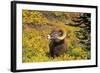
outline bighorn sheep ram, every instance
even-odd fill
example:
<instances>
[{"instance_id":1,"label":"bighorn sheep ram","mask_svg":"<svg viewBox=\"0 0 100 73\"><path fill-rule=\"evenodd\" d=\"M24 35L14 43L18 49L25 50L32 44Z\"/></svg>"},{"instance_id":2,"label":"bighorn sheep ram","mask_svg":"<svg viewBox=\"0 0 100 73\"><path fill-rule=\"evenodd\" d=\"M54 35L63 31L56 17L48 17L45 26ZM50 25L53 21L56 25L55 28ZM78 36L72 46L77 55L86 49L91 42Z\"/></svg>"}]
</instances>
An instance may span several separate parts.
<instances>
[{"instance_id":1,"label":"bighorn sheep ram","mask_svg":"<svg viewBox=\"0 0 100 73\"><path fill-rule=\"evenodd\" d=\"M49 46L50 50L50 53L51 57L55 58L56 57L63 55L66 49L65 39L66 35L66 31L63 29L55 29L57 30L53 30L48 36L49 41L50 40Z\"/></svg>"}]
</instances>

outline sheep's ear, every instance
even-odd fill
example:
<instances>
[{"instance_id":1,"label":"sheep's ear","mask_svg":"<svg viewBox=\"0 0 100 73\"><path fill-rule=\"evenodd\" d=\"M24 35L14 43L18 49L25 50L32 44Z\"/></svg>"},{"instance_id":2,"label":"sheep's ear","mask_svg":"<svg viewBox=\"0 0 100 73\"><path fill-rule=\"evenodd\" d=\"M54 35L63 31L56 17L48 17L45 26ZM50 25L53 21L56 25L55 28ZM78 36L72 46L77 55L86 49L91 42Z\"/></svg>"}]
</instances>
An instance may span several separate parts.
<instances>
[{"instance_id":1,"label":"sheep's ear","mask_svg":"<svg viewBox=\"0 0 100 73\"><path fill-rule=\"evenodd\" d=\"M57 39L62 40L66 37L66 33L65 29L60 29L60 31L64 33L63 34L62 36L57 36Z\"/></svg>"},{"instance_id":2,"label":"sheep's ear","mask_svg":"<svg viewBox=\"0 0 100 73\"><path fill-rule=\"evenodd\" d=\"M52 36L48 35L48 39L51 39L51 37Z\"/></svg>"}]
</instances>

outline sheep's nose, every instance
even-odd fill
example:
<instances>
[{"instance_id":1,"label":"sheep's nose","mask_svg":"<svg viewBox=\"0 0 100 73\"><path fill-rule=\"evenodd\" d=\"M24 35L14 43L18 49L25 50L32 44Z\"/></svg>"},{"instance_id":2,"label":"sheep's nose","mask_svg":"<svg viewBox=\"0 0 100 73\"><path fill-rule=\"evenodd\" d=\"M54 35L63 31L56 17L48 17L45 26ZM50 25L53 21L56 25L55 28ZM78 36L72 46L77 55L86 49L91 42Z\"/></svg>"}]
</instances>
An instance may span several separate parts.
<instances>
[{"instance_id":1,"label":"sheep's nose","mask_svg":"<svg viewBox=\"0 0 100 73\"><path fill-rule=\"evenodd\" d=\"M52 36L48 35L48 39L51 39L51 37Z\"/></svg>"}]
</instances>

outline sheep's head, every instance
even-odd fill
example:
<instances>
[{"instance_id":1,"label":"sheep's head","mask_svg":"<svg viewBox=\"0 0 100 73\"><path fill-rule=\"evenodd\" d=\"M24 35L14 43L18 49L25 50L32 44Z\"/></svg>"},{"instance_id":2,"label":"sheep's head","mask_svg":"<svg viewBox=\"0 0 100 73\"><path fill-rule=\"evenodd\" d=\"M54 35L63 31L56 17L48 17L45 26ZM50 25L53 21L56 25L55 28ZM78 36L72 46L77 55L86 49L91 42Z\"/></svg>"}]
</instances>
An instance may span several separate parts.
<instances>
[{"instance_id":1,"label":"sheep's head","mask_svg":"<svg viewBox=\"0 0 100 73\"><path fill-rule=\"evenodd\" d=\"M63 29L56 29L54 30L48 35L48 39L53 40L57 42L59 42L59 41L64 39L66 36L66 31Z\"/></svg>"}]
</instances>

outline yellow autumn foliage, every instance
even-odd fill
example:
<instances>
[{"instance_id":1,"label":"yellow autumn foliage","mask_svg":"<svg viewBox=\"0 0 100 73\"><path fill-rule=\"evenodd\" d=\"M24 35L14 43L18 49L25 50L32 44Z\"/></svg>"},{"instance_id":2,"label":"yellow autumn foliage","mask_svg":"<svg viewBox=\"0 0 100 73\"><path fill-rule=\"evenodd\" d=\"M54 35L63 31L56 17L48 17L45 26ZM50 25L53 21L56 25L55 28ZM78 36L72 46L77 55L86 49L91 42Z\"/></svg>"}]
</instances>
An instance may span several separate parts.
<instances>
[{"instance_id":1,"label":"yellow autumn foliage","mask_svg":"<svg viewBox=\"0 0 100 73\"><path fill-rule=\"evenodd\" d=\"M72 16L71 13L55 12L48 12L48 14L53 14L54 16L58 16L53 20L52 20L45 15L45 14L43 13L47 11L41 11L27 10L23 10L22 13L23 30L22 33L22 59L23 63L32 62L40 62L57 61L64 61L73 60L90 59L90 51L83 50L85 49L81 47L80 46L78 42L78 40L74 33L76 31L80 30L80 28L78 27L74 27L65 25L65 24L68 20L68 18L71 19L68 17ZM64 55L62 56L61 56L54 58L50 57L49 52L49 46L48 46L50 42L47 38L47 35L51 33L50 32L54 29L56 29L57 28L62 28L66 30L66 33L68 33L68 36L65 41L66 41L66 46L68 47ZM63 20L60 21L58 18L62 18ZM77 15L77 13L73 13L73 15ZM79 16L79 13L78 14ZM64 15L66 16L63 16ZM53 16L52 17L53 19Z\"/></svg>"}]
</instances>

